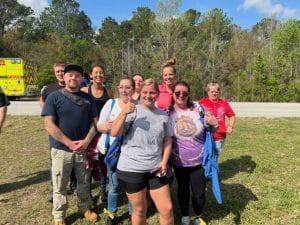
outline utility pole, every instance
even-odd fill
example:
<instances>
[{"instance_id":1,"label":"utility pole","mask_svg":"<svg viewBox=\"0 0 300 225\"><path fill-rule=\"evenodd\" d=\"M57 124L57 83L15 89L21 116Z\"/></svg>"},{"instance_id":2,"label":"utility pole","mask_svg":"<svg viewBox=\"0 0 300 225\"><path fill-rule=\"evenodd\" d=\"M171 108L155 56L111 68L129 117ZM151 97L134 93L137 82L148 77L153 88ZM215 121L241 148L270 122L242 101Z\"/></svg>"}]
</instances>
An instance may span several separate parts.
<instances>
[{"instance_id":1,"label":"utility pole","mask_svg":"<svg viewBox=\"0 0 300 225\"><path fill-rule=\"evenodd\" d=\"M128 67L127 69L128 77L131 73L131 71L130 60L131 62L130 57L130 39L128 39L127 42L127 58L128 66L127 64Z\"/></svg>"},{"instance_id":2,"label":"utility pole","mask_svg":"<svg viewBox=\"0 0 300 225\"><path fill-rule=\"evenodd\" d=\"M133 39L131 39L133 43L132 46L133 50L132 51L132 63L135 68L136 63L135 65L135 54L134 43L135 39L134 34L132 38Z\"/></svg>"},{"instance_id":3,"label":"utility pole","mask_svg":"<svg viewBox=\"0 0 300 225\"><path fill-rule=\"evenodd\" d=\"M122 50L121 55L121 74L119 75L123 76L124 70L124 46L125 42L122 42L122 47L121 52Z\"/></svg>"}]
</instances>

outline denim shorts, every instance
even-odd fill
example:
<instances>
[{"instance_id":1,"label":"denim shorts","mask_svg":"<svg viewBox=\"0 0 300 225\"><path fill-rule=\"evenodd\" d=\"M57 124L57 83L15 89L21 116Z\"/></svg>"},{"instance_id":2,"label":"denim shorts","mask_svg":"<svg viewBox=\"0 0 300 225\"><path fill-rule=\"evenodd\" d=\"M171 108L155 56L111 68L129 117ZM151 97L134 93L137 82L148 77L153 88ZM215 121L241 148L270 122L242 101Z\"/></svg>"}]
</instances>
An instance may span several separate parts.
<instances>
[{"instance_id":1,"label":"denim shorts","mask_svg":"<svg viewBox=\"0 0 300 225\"><path fill-rule=\"evenodd\" d=\"M161 177L156 176L155 173L143 173L129 172L117 170L117 176L120 186L125 192L130 194L138 192L144 189L144 188L151 189L149 190L157 189L165 185L168 185L170 181L168 177L167 176Z\"/></svg>"}]
</instances>

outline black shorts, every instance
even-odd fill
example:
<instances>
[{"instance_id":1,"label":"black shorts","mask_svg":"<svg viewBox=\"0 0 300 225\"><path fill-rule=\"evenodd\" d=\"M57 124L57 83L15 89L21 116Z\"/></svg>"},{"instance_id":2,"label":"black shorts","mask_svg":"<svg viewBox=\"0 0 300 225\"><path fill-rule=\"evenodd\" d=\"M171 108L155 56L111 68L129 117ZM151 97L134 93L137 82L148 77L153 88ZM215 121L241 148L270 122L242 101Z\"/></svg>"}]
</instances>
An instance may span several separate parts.
<instances>
[{"instance_id":1,"label":"black shorts","mask_svg":"<svg viewBox=\"0 0 300 225\"><path fill-rule=\"evenodd\" d=\"M145 188L153 190L153 189L157 189L165 185L168 185L170 181L169 182L169 178L167 178L167 176L162 177L158 177L153 173L143 173L127 172L118 170L116 171L118 180L120 186L125 192L130 194L138 192L144 189Z\"/></svg>"}]
</instances>

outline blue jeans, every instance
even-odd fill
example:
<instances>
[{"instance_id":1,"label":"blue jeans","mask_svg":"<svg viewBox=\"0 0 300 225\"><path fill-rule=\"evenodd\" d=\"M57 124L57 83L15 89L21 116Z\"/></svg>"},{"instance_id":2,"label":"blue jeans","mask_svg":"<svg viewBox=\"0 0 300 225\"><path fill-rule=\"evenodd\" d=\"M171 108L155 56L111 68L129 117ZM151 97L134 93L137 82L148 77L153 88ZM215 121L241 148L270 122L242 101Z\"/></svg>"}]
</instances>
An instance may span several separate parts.
<instances>
[{"instance_id":1,"label":"blue jeans","mask_svg":"<svg viewBox=\"0 0 300 225\"><path fill-rule=\"evenodd\" d=\"M112 172L111 170L108 170L109 187L108 194L108 203L107 207L108 211L112 213L116 213L118 207L119 197L121 193L121 189L119 183L117 179L117 175L116 171ZM132 208L130 203L128 203L128 209L130 216L132 213Z\"/></svg>"},{"instance_id":2,"label":"blue jeans","mask_svg":"<svg viewBox=\"0 0 300 225\"><path fill-rule=\"evenodd\" d=\"M108 199L108 211L112 213L115 213L117 210L119 199L120 194L121 192L120 187L118 182L116 173L115 171L113 172L109 170L108 171L109 182Z\"/></svg>"},{"instance_id":3,"label":"blue jeans","mask_svg":"<svg viewBox=\"0 0 300 225\"><path fill-rule=\"evenodd\" d=\"M217 156L218 158L222 150L225 140L226 139L220 139L218 140L214 140L216 151L217 149L217 153L218 155Z\"/></svg>"}]
</instances>

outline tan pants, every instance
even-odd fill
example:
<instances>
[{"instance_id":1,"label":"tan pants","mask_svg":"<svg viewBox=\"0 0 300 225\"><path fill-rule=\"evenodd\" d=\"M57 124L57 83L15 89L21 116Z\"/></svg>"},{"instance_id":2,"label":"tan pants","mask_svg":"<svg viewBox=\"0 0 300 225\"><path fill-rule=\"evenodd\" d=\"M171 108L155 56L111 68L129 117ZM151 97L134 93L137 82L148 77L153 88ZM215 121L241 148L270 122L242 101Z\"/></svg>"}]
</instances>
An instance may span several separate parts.
<instances>
[{"instance_id":1,"label":"tan pants","mask_svg":"<svg viewBox=\"0 0 300 225\"><path fill-rule=\"evenodd\" d=\"M53 207L52 214L55 220L64 220L66 216L66 212L68 207L67 196L67 187L72 169L74 168L75 173L77 180L77 198L78 196L77 205L80 212L84 212L89 209L89 200L90 196L89 193L90 185L89 178L90 174L85 165L86 157L86 153L77 154L63 150L53 148L51 149L52 167L53 193Z\"/></svg>"}]
</instances>

